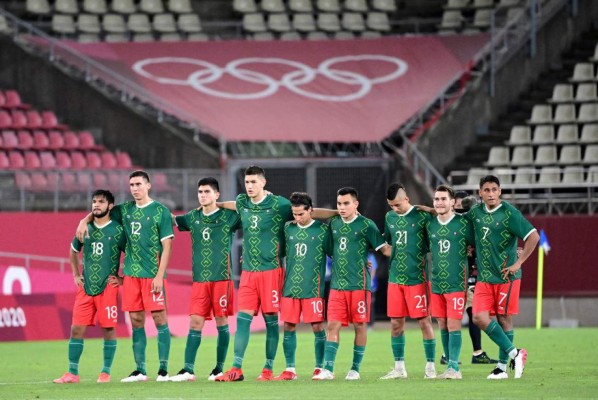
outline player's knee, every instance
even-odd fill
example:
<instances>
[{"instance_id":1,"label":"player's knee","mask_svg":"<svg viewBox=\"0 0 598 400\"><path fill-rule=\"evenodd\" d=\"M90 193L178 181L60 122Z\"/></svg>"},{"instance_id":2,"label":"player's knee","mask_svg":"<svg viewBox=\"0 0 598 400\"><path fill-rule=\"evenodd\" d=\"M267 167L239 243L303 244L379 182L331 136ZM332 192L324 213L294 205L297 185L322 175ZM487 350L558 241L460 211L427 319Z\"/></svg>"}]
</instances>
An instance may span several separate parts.
<instances>
[{"instance_id":1,"label":"player's knee","mask_svg":"<svg viewBox=\"0 0 598 400\"><path fill-rule=\"evenodd\" d=\"M489 319L485 314L481 313L474 313L473 316L473 323L481 329L486 329L489 323Z\"/></svg>"},{"instance_id":2,"label":"player's knee","mask_svg":"<svg viewBox=\"0 0 598 400\"><path fill-rule=\"evenodd\" d=\"M83 339L86 327L85 326L77 325L73 325L71 328L71 337L77 339Z\"/></svg>"}]
</instances>

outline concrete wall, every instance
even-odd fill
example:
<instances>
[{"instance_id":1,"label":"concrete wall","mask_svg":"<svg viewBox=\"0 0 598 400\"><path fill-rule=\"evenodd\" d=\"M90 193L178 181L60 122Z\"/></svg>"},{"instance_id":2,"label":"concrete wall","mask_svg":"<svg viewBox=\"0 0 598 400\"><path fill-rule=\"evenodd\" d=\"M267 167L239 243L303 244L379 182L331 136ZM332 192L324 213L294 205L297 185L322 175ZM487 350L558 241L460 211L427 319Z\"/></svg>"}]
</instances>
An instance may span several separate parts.
<instances>
[{"instance_id":1,"label":"concrete wall","mask_svg":"<svg viewBox=\"0 0 598 400\"><path fill-rule=\"evenodd\" d=\"M577 320L579 327L598 327L598 298L568 298L547 298L543 300L542 315L542 326L546 326L554 324L559 324L563 319L570 320ZM520 301L520 313L515 319L515 326L535 326L536 322L536 300L529 298L522 298Z\"/></svg>"}]
</instances>

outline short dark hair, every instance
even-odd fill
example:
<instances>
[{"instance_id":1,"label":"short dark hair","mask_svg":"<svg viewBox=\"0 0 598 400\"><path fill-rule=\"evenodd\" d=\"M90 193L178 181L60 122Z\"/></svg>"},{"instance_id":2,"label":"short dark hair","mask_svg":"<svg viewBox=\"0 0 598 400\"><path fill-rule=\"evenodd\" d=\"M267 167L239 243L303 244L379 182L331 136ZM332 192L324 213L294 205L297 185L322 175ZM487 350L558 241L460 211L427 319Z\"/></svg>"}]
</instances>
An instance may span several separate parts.
<instances>
[{"instance_id":1,"label":"short dark hair","mask_svg":"<svg viewBox=\"0 0 598 400\"><path fill-rule=\"evenodd\" d=\"M462 199L462 201L461 206L463 210L467 211L471 209L474 205L478 204L478 201L476 197L471 195Z\"/></svg>"},{"instance_id":2,"label":"short dark hair","mask_svg":"<svg viewBox=\"0 0 598 400\"><path fill-rule=\"evenodd\" d=\"M442 184L438 186L437 186L435 190L435 191L446 192L449 194L449 198L452 199L456 198L455 197L454 191L451 186L446 185Z\"/></svg>"},{"instance_id":3,"label":"short dark hair","mask_svg":"<svg viewBox=\"0 0 598 400\"><path fill-rule=\"evenodd\" d=\"M133 171L129 176L129 179L131 179L135 177L141 177L147 181L148 183L150 182L150 178L148 173L142 170L135 170L137 171Z\"/></svg>"},{"instance_id":4,"label":"short dark hair","mask_svg":"<svg viewBox=\"0 0 598 400\"><path fill-rule=\"evenodd\" d=\"M201 186L210 186L214 191L219 192L219 184L218 180L212 177L207 177L205 178L201 178L198 182L197 187L198 185L198 189Z\"/></svg>"},{"instance_id":5,"label":"short dark hair","mask_svg":"<svg viewBox=\"0 0 598 400\"><path fill-rule=\"evenodd\" d=\"M259 175L265 178L266 176L264 169L258 166L250 166L245 170L244 174L245 176L252 175Z\"/></svg>"},{"instance_id":6,"label":"short dark hair","mask_svg":"<svg viewBox=\"0 0 598 400\"><path fill-rule=\"evenodd\" d=\"M463 199L469 196L470 196L469 193L463 190L458 190L460 191L455 191L454 196L455 199Z\"/></svg>"},{"instance_id":7,"label":"short dark hair","mask_svg":"<svg viewBox=\"0 0 598 400\"><path fill-rule=\"evenodd\" d=\"M337 190L337 196L350 195L356 200L358 200L358 192L355 188L351 187L344 187Z\"/></svg>"},{"instance_id":8,"label":"short dark hair","mask_svg":"<svg viewBox=\"0 0 598 400\"><path fill-rule=\"evenodd\" d=\"M401 189L406 192L405 186L399 183L393 183L388 187L387 192L387 200L394 200Z\"/></svg>"},{"instance_id":9,"label":"short dark hair","mask_svg":"<svg viewBox=\"0 0 598 400\"><path fill-rule=\"evenodd\" d=\"M312 199L307 193L303 192L296 192L292 193L289 199L291 203L292 206L303 206L305 210L309 210L308 209L313 207L313 204Z\"/></svg>"},{"instance_id":10,"label":"short dark hair","mask_svg":"<svg viewBox=\"0 0 598 400\"><path fill-rule=\"evenodd\" d=\"M115 200L114 196L111 191L102 189L97 189L99 190L95 190L92 194L92 199L95 197L104 197L107 201L110 204L114 204Z\"/></svg>"},{"instance_id":11,"label":"short dark hair","mask_svg":"<svg viewBox=\"0 0 598 400\"><path fill-rule=\"evenodd\" d=\"M481 189L484 184L487 183L494 183L498 185L500 188L500 183L499 178L493 175L488 175L481 178L479 184L479 188Z\"/></svg>"}]
</instances>

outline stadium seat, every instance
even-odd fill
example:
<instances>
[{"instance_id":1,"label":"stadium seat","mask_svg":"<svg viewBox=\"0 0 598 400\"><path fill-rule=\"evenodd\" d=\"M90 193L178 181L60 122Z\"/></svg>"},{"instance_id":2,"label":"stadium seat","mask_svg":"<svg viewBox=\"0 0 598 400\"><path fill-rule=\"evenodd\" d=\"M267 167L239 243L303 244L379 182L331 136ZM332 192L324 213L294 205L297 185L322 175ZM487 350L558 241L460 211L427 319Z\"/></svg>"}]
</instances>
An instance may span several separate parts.
<instances>
[{"instance_id":1,"label":"stadium seat","mask_svg":"<svg viewBox=\"0 0 598 400\"><path fill-rule=\"evenodd\" d=\"M362 31L366 29L364 20L362 14L354 12L344 12L342 15L342 25L343 29L350 31Z\"/></svg>"},{"instance_id":2,"label":"stadium seat","mask_svg":"<svg viewBox=\"0 0 598 400\"><path fill-rule=\"evenodd\" d=\"M151 42L155 41L154 35L151 33L135 33L132 38L133 43L134 42Z\"/></svg>"},{"instance_id":3,"label":"stadium seat","mask_svg":"<svg viewBox=\"0 0 598 400\"><path fill-rule=\"evenodd\" d=\"M393 12L397 11L397 6L394 0L373 0L372 3L372 8L375 10L392 13Z\"/></svg>"},{"instance_id":4,"label":"stadium seat","mask_svg":"<svg viewBox=\"0 0 598 400\"><path fill-rule=\"evenodd\" d=\"M263 13L248 13L243 15L243 29L249 32L263 32L267 31L266 23L265 22Z\"/></svg>"},{"instance_id":5,"label":"stadium seat","mask_svg":"<svg viewBox=\"0 0 598 400\"><path fill-rule=\"evenodd\" d=\"M324 31L331 32L337 31L341 30L340 22L337 14L331 13L319 13L317 19L317 24L318 28Z\"/></svg>"},{"instance_id":6,"label":"stadium seat","mask_svg":"<svg viewBox=\"0 0 598 400\"><path fill-rule=\"evenodd\" d=\"M137 12L137 7L134 2L134 0L112 0L111 7L112 11L113 11L120 14L133 14Z\"/></svg>"},{"instance_id":7,"label":"stadium seat","mask_svg":"<svg viewBox=\"0 0 598 400\"><path fill-rule=\"evenodd\" d=\"M78 149L79 147L79 138L77 134L75 132L71 131L65 131L63 135L64 143L63 147L67 150L71 150Z\"/></svg>"},{"instance_id":8,"label":"stadium seat","mask_svg":"<svg viewBox=\"0 0 598 400\"><path fill-rule=\"evenodd\" d=\"M10 161L8 156L4 151L0 151L0 170L4 170L10 168Z\"/></svg>"},{"instance_id":9,"label":"stadium seat","mask_svg":"<svg viewBox=\"0 0 598 400\"><path fill-rule=\"evenodd\" d=\"M24 154L19 151L17 151L13 150L8 153L8 155L10 163L10 168L13 169L20 169L25 168L26 164Z\"/></svg>"},{"instance_id":10,"label":"stadium seat","mask_svg":"<svg viewBox=\"0 0 598 400\"><path fill-rule=\"evenodd\" d=\"M519 167L520 166L526 166L533 165L533 148L530 146L516 146L513 150L513 155L511 161L511 165Z\"/></svg>"},{"instance_id":11,"label":"stadium seat","mask_svg":"<svg viewBox=\"0 0 598 400\"><path fill-rule=\"evenodd\" d=\"M150 33L152 30L148 15L144 14L136 13L138 14L133 14L129 16L127 24L128 28L131 32L138 33Z\"/></svg>"},{"instance_id":12,"label":"stadium seat","mask_svg":"<svg viewBox=\"0 0 598 400\"><path fill-rule=\"evenodd\" d=\"M341 11L341 9L340 4L338 0L316 0L316 7L319 11L324 12L333 13L337 13Z\"/></svg>"},{"instance_id":13,"label":"stadium seat","mask_svg":"<svg viewBox=\"0 0 598 400\"><path fill-rule=\"evenodd\" d=\"M492 167L507 166L510 161L509 148L501 146L493 146L490 150L488 161L484 164L487 166Z\"/></svg>"},{"instance_id":14,"label":"stadium seat","mask_svg":"<svg viewBox=\"0 0 598 400\"><path fill-rule=\"evenodd\" d=\"M478 168L471 168L468 172L466 183L468 185L478 185L481 178L488 175L489 174L489 170L488 169Z\"/></svg>"},{"instance_id":15,"label":"stadium seat","mask_svg":"<svg viewBox=\"0 0 598 400\"><path fill-rule=\"evenodd\" d=\"M65 14L78 14L79 12L79 8L78 4L76 0L56 0L54 4L54 10L56 13Z\"/></svg>"},{"instance_id":16,"label":"stadium seat","mask_svg":"<svg viewBox=\"0 0 598 400\"><path fill-rule=\"evenodd\" d=\"M513 126L510 133L509 140L505 143L508 145L526 145L531 143L531 128L528 126Z\"/></svg>"},{"instance_id":17,"label":"stadium seat","mask_svg":"<svg viewBox=\"0 0 598 400\"><path fill-rule=\"evenodd\" d=\"M102 21L102 26L104 31L111 33L125 33L127 30L125 20L123 16L119 14L106 14Z\"/></svg>"},{"instance_id":18,"label":"stadium seat","mask_svg":"<svg viewBox=\"0 0 598 400\"><path fill-rule=\"evenodd\" d=\"M582 159L582 153L580 145L565 145L561 150L559 159L558 164L563 165L567 165L580 164Z\"/></svg>"},{"instance_id":19,"label":"stadium seat","mask_svg":"<svg viewBox=\"0 0 598 400\"><path fill-rule=\"evenodd\" d=\"M310 32L316 30L316 24L314 18L312 14L306 14L294 14L292 18L292 25L295 30L302 32Z\"/></svg>"},{"instance_id":20,"label":"stadium seat","mask_svg":"<svg viewBox=\"0 0 598 400\"><path fill-rule=\"evenodd\" d=\"M589 168L588 173L586 180L587 183L598 183L598 166L594 165Z\"/></svg>"},{"instance_id":21,"label":"stadium seat","mask_svg":"<svg viewBox=\"0 0 598 400\"><path fill-rule=\"evenodd\" d=\"M477 9L474 15L473 26L478 29L485 30L489 28L491 24L491 17L493 9Z\"/></svg>"},{"instance_id":22,"label":"stadium seat","mask_svg":"<svg viewBox=\"0 0 598 400\"><path fill-rule=\"evenodd\" d=\"M44 127L43 124L42 117L40 114L37 110L30 110L26 112L27 124L27 128L30 129L34 129L42 127Z\"/></svg>"},{"instance_id":23,"label":"stadium seat","mask_svg":"<svg viewBox=\"0 0 598 400\"><path fill-rule=\"evenodd\" d=\"M313 12L313 8L311 0L289 0L288 5L289 9L293 12L296 13L311 13Z\"/></svg>"},{"instance_id":24,"label":"stadium seat","mask_svg":"<svg viewBox=\"0 0 598 400\"><path fill-rule=\"evenodd\" d=\"M87 162L85 156L79 151L74 151L72 152L71 153L71 167L74 169L83 169L87 168Z\"/></svg>"},{"instance_id":25,"label":"stadium seat","mask_svg":"<svg viewBox=\"0 0 598 400\"><path fill-rule=\"evenodd\" d=\"M494 6L494 0L473 0L471 7L474 8L478 9L479 8L493 8Z\"/></svg>"},{"instance_id":26,"label":"stadium seat","mask_svg":"<svg viewBox=\"0 0 598 400\"><path fill-rule=\"evenodd\" d=\"M127 169L131 168L132 166L132 162L128 153L120 151L116 153L117 164L118 168Z\"/></svg>"},{"instance_id":27,"label":"stadium seat","mask_svg":"<svg viewBox=\"0 0 598 400\"><path fill-rule=\"evenodd\" d=\"M558 104L556 108L553 120L554 123L559 124L574 122L576 121L575 109L575 105L571 104Z\"/></svg>"},{"instance_id":28,"label":"stadium seat","mask_svg":"<svg viewBox=\"0 0 598 400\"><path fill-rule=\"evenodd\" d=\"M24 153L25 163L25 168L32 169L40 169L41 167L41 163L40 158L38 152L34 151L27 151ZM12 161L11 164L12 166Z\"/></svg>"},{"instance_id":29,"label":"stadium seat","mask_svg":"<svg viewBox=\"0 0 598 400\"><path fill-rule=\"evenodd\" d=\"M553 89L553 93L551 98L547 100L552 103L561 103L572 102L574 99L574 94L573 85L569 84L556 84Z\"/></svg>"},{"instance_id":30,"label":"stadium seat","mask_svg":"<svg viewBox=\"0 0 598 400\"><path fill-rule=\"evenodd\" d=\"M167 177L164 173L158 172L157 172L153 174L153 180L152 185L155 190L161 192L167 192L172 190L172 186L171 188L167 181Z\"/></svg>"},{"instance_id":31,"label":"stadium seat","mask_svg":"<svg viewBox=\"0 0 598 400\"><path fill-rule=\"evenodd\" d=\"M233 0L233 9L238 12L243 14L248 13L253 13L257 12L257 6L255 2L255 0Z\"/></svg>"},{"instance_id":32,"label":"stadium seat","mask_svg":"<svg viewBox=\"0 0 598 400\"><path fill-rule=\"evenodd\" d=\"M553 126L545 125L541 125L536 127L535 126L532 143L535 145L546 144L555 142L555 132Z\"/></svg>"},{"instance_id":33,"label":"stadium seat","mask_svg":"<svg viewBox=\"0 0 598 400\"><path fill-rule=\"evenodd\" d=\"M78 191L78 189L76 179L76 175L72 172L67 172L63 171L61 174L61 190L64 191L73 192Z\"/></svg>"},{"instance_id":34,"label":"stadium seat","mask_svg":"<svg viewBox=\"0 0 598 400\"><path fill-rule=\"evenodd\" d=\"M33 147L34 143L33 137L31 133L27 130L21 130L17 132L18 142L18 147L23 150L30 149Z\"/></svg>"},{"instance_id":35,"label":"stadium seat","mask_svg":"<svg viewBox=\"0 0 598 400\"><path fill-rule=\"evenodd\" d=\"M61 130L67 128L67 126L65 125L60 124L56 115L53 111L44 111L41 113L42 123L42 127L45 129L57 129Z\"/></svg>"},{"instance_id":36,"label":"stadium seat","mask_svg":"<svg viewBox=\"0 0 598 400\"><path fill-rule=\"evenodd\" d=\"M45 131L41 130L35 130L33 133L33 148L38 149L36 150L41 150L50 148L51 143L48 135Z\"/></svg>"},{"instance_id":37,"label":"stadium seat","mask_svg":"<svg viewBox=\"0 0 598 400\"><path fill-rule=\"evenodd\" d=\"M54 14L52 17L52 21L51 23L53 31L62 34L72 34L76 32L76 27L75 22L72 15L66 15Z\"/></svg>"},{"instance_id":38,"label":"stadium seat","mask_svg":"<svg viewBox=\"0 0 598 400\"><path fill-rule=\"evenodd\" d=\"M159 35L159 40L163 42L178 42L183 40L182 36L178 33L176 32L172 32L174 33L163 33Z\"/></svg>"},{"instance_id":39,"label":"stadium seat","mask_svg":"<svg viewBox=\"0 0 598 400\"><path fill-rule=\"evenodd\" d=\"M585 104L581 104L579 111L578 117L577 118L577 122L582 123L589 123L598 122L598 103L589 103Z\"/></svg>"},{"instance_id":40,"label":"stadium seat","mask_svg":"<svg viewBox=\"0 0 598 400\"><path fill-rule=\"evenodd\" d=\"M528 168L524 167L522 168L518 168L515 173L514 182L512 183L522 185L532 184L536 183L536 170L533 168Z\"/></svg>"},{"instance_id":41,"label":"stadium seat","mask_svg":"<svg viewBox=\"0 0 598 400\"><path fill-rule=\"evenodd\" d=\"M83 0L83 11L87 13L96 14L104 14L108 11L107 10L106 0Z\"/></svg>"},{"instance_id":42,"label":"stadium seat","mask_svg":"<svg viewBox=\"0 0 598 400\"><path fill-rule=\"evenodd\" d=\"M79 14L77 20L77 26L79 31L89 33L96 33L96 34L101 32L101 28L100 21L97 14Z\"/></svg>"},{"instance_id":43,"label":"stadium seat","mask_svg":"<svg viewBox=\"0 0 598 400\"><path fill-rule=\"evenodd\" d=\"M200 41L204 42L209 40L209 36L207 35L208 34L195 32L196 33L192 33L188 34L187 39L189 41Z\"/></svg>"},{"instance_id":44,"label":"stadium seat","mask_svg":"<svg viewBox=\"0 0 598 400\"><path fill-rule=\"evenodd\" d=\"M88 168L93 169L101 168L102 166L102 161L100 155L96 152L89 151L84 155L86 156L87 166Z\"/></svg>"},{"instance_id":45,"label":"stadium seat","mask_svg":"<svg viewBox=\"0 0 598 400\"><path fill-rule=\"evenodd\" d=\"M580 166L568 166L564 168L562 179L562 183L571 184L579 184L584 182L584 168Z\"/></svg>"},{"instance_id":46,"label":"stadium seat","mask_svg":"<svg viewBox=\"0 0 598 400\"><path fill-rule=\"evenodd\" d=\"M299 32L295 31L291 31L287 32L282 32L279 38L280 40L289 41L301 40L301 36Z\"/></svg>"},{"instance_id":47,"label":"stadium seat","mask_svg":"<svg viewBox=\"0 0 598 400\"><path fill-rule=\"evenodd\" d=\"M382 31L387 32L391 30L390 22L386 13L382 12L368 12L366 20L366 24L369 29L376 31Z\"/></svg>"},{"instance_id":48,"label":"stadium seat","mask_svg":"<svg viewBox=\"0 0 598 400\"><path fill-rule=\"evenodd\" d=\"M17 172L15 175L15 183L17 188L23 190L27 190L31 189L32 185L31 178L29 174L25 172Z\"/></svg>"},{"instance_id":49,"label":"stadium seat","mask_svg":"<svg viewBox=\"0 0 598 400\"><path fill-rule=\"evenodd\" d=\"M63 151L57 151L56 154L56 164L59 169L70 169L72 166L71 158L69 154L67 152Z\"/></svg>"},{"instance_id":50,"label":"stadium seat","mask_svg":"<svg viewBox=\"0 0 598 400\"><path fill-rule=\"evenodd\" d=\"M552 107L549 105L533 105L531 117L527 122L531 124L543 124L552 123Z\"/></svg>"},{"instance_id":51,"label":"stadium seat","mask_svg":"<svg viewBox=\"0 0 598 400\"><path fill-rule=\"evenodd\" d=\"M355 34L353 32L349 31L339 31L334 33L333 38L339 40L350 40L355 38Z\"/></svg>"},{"instance_id":52,"label":"stadium seat","mask_svg":"<svg viewBox=\"0 0 598 400\"><path fill-rule=\"evenodd\" d=\"M575 102L590 102L598 100L597 92L595 83L582 83L577 86L575 97Z\"/></svg>"},{"instance_id":53,"label":"stadium seat","mask_svg":"<svg viewBox=\"0 0 598 400\"><path fill-rule=\"evenodd\" d=\"M372 39L379 38L382 36L380 32L376 31L364 31L362 32L361 33L361 38L368 39Z\"/></svg>"},{"instance_id":54,"label":"stadium seat","mask_svg":"<svg viewBox=\"0 0 598 400\"><path fill-rule=\"evenodd\" d=\"M120 173L114 172L109 172L107 175L108 183L108 187L115 192L117 192L121 190L121 188L124 188L124 182L123 178ZM155 184L156 179L156 175L152 175L152 186L156 185Z\"/></svg>"},{"instance_id":55,"label":"stadium seat","mask_svg":"<svg viewBox=\"0 0 598 400\"><path fill-rule=\"evenodd\" d=\"M266 32L257 32L252 35L251 38L256 41L270 41L275 40L275 37L273 33L268 31Z\"/></svg>"},{"instance_id":56,"label":"stadium seat","mask_svg":"<svg viewBox=\"0 0 598 400\"><path fill-rule=\"evenodd\" d=\"M9 112L5 111L0 111L0 129L7 129L12 128L13 124L12 117Z\"/></svg>"},{"instance_id":57,"label":"stadium seat","mask_svg":"<svg viewBox=\"0 0 598 400\"><path fill-rule=\"evenodd\" d=\"M149 14L159 14L164 13L164 6L162 2L162 0L141 0L139 3L139 10L142 12Z\"/></svg>"},{"instance_id":58,"label":"stadium seat","mask_svg":"<svg viewBox=\"0 0 598 400\"><path fill-rule=\"evenodd\" d=\"M281 13L285 12L285 8L284 4L282 0L261 0L260 4L260 8L265 12L270 13Z\"/></svg>"},{"instance_id":59,"label":"stadium seat","mask_svg":"<svg viewBox=\"0 0 598 400\"><path fill-rule=\"evenodd\" d=\"M16 131L9 130L5 130L3 131L2 132L2 137L3 147L6 149L13 149L18 147L18 138L15 132Z\"/></svg>"},{"instance_id":60,"label":"stadium seat","mask_svg":"<svg viewBox=\"0 0 598 400\"><path fill-rule=\"evenodd\" d=\"M537 150L535 159L533 164L540 166L553 165L557 163L557 150L556 146L552 145L540 145Z\"/></svg>"},{"instance_id":61,"label":"stadium seat","mask_svg":"<svg viewBox=\"0 0 598 400\"><path fill-rule=\"evenodd\" d=\"M168 0L168 10L173 13L180 14L193 13L193 11L190 0Z\"/></svg>"},{"instance_id":62,"label":"stadium seat","mask_svg":"<svg viewBox=\"0 0 598 400\"><path fill-rule=\"evenodd\" d=\"M347 10L360 13L365 13L369 11L368 6L366 0L344 0L344 2L343 6L345 10Z\"/></svg>"},{"instance_id":63,"label":"stadium seat","mask_svg":"<svg viewBox=\"0 0 598 400\"><path fill-rule=\"evenodd\" d=\"M561 171L559 167L543 167L540 171L537 183L539 184L546 185L558 184L561 183Z\"/></svg>"},{"instance_id":64,"label":"stadium seat","mask_svg":"<svg viewBox=\"0 0 598 400\"><path fill-rule=\"evenodd\" d=\"M328 39L328 35L324 32L320 31L315 31L311 32L308 32L307 36L306 37L307 40L324 40Z\"/></svg>"},{"instance_id":65,"label":"stadium seat","mask_svg":"<svg viewBox=\"0 0 598 400\"><path fill-rule=\"evenodd\" d=\"M590 81L594 80L594 65L591 63L577 63L574 68L573 76L568 80L571 82L583 82Z\"/></svg>"},{"instance_id":66,"label":"stadium seat","mask_svg":"<svg viewBox=\"0 0 598 400\"><path fill-rule=\"evenodd\" d=\"M598 143L598 124L585 124L583 126L580 141L582 143Z\"/></svg>"},{"instance_id":67,"label":"stadium seat","mask_svg":"<svg viewBox=\"0 0 598 400\"><path fill-rule=\"evenodd\" d=\"M39 156L41 165L41 168L46 169L51 169L56 168L56 161L55 157L52 152L48 151L41 151Z\"/></svg>"},{"instance_id":68,"label":"stadium seat","mask_svg":"<svg viewBox=\"0 0 598 400\"><path fill-rule=\"evenodd\" d=\"M129 38L128 34L120 33L109 33L105 35L104 41L110 43L119 43L128 42Z\"/></svg>"},{"instance_id":69,"label":"stadium seat","mask_svg":"<svg viewBox=\"0 0 598 400\"><path fill-rule=\"evenodd\" d=\"M89 172L80 172L78 173L77 174L77 182L78 186L81 191L91 191L93 186L92 185L92 181L91 176Z\"/></svg>"},{"instance_id":70,"label":"stadium seat","mask_svg":"<svg viewBox=\"0 0 598 400\"><path fill-rule=\"evenodd\" d=\"M15 90L6 90L4 94L6 102L5 103L5 107L8 108L12 109L16 108L21 109L29 109L32 107L28 104L26 104L21 101L20 94Z\"/></svg>"},{"instance_id":71,"label":"stadium seat","mask_svg":"<svg viewBox=\"0 0 598 400\"><path fill-rule=\"evenodd\" d=\"M17 110L13 110L12 113L12 127L16 129L27 128L29 128L27 119L26 115L23 111Z\"/></svg>"},{"instance_id":72,"label":"stadium seat","mask_svg":"<svg viewBox=\"0 0 598 400\"><path fill-rule=\"evenodd\" d=\"M172 33L177 31L175 19L173 14L166 13L162 14L158 14L153 17L153 30L162 33Z\"/></svg>"},{"instance_id":73,"label":"stadium seat","mask_svg":"<svg viewBox=\"0 0 598 400\"><path fill-rule=\"evenodd\" d=\"M559 125L557 133L556 142L557 144L578 143L578 129L577 125L573 124L568 124L564 125Z\"/></svg>"},{"instance_id":74,"label":"stadium seat","mask_svg":"<svg viewBox=\"0 0 598 400\"><path fill-rule=\"evenodd\" d=\"M202 27L200 19L197 14L181 14L178 18L177 23L178 27L182 32L189 33L197 33L202 31Z\"/></svg>"},{"instance_id":75,"label":"stadium seat","mask_svg":"<svg viewBox=\"0 0 598 400\"><path fill-rule=\"evenodd\" d=\"M95 170L92 176L92 179L94 187L107 189L109 187L108 182L107 176L103 173L96 171Z\"/></svg>"},{"instance_id":76,"label":"stadium seat","mask_svg":"<svg viewBox=\"0 0 598 400\"><path fill-rule=\"evenodd\" d=\"M594 165L598 164L598 145L587 145L585 148L583 160L583 164L589 165Z\"/></svg>"},{"instance_id":77,"label":"stadium seat","mask_svg":"<svg viewBox=\"0 0 598 400\"><path fill-rule=\"evenodd\" d=\"M500 7L517 7L521 5L522 4L522 0L500 0L497 6Z\"/></svg>"},{"instance_id":78,"label":"stadium seat","mask_svg":"<svg viewBox=\"0 0 598 400\"><path fill-rule=\"evenodd\" d=\"M105 151L101 153L101 157L102 167L105 168L117 168L118 164L117 158L116 157L114 153L107 151Z\"/></svg>"},{"instance_id":79,"label":"stadium seat","mask_svg":"<svg viewBox=\"0 0 598 400\"><path fill-rule=\"evenodd\" d=\"M278 13L274 14L268 14L268 27L271 31L278 32L285 32L291 30L291 24L288 15L284 13Z\"/></svg>"},{"instance_id":80,"label":"stadium seat","mask_svg":"<svg viewBox=\"0 0 598 400\"><path fill-rule=\"evenodd\" d=\"M26 0L25 6L26 12L37 15L46 15L51 13L51 8L48 0Z\"/></svg>"},{"instance_id":81,"label":"stadium seat","mask_svg":"<svg viewBox=\"0 0 598 400\"><path fill-rule=\"evenodd\" d=\"M444 6L442 7L446 10L459 10L467 8L470 4L472 0L448 0Z\"/></svg>"},{"instance_id":82,"label":"stadium seat","mask_svg":"<svg viewBox=\"0 0 598 400\"><path fill-rule=\"evenodd\" d=\"M0 33L4 34L8 34L12 32L12 30L8 23L7 22L6 18L4 15L0 15Z\"/></svg>"},{"instance_id":83,"label":"stadium seat","mask_svg":"<svg viewBox=\"0 0 598 400\"><path fill-rule=\"evenodd\" d=\"M101 41L99 34L93 33L79 33L77 36L77 41L80 43L96 43Z\"/></svg>"},{"instance_id":84,"label":"stadium seat","mask_svg":"<svg viewBox=\"0 0 598 400\"><path fill-rule=\"evenodd\" d=\"M460 10L447 10L443 12L441 23L438 27L443 30L448 29L460 29L462 25L463 21L463 17Z\"/></svg>"},{"instance_id":85,"label":"stadium seat","mask_svg":"<svg viewBox=\"0 0 598 400\"><path fill-rule=\"evenodd\" d=\"M509 184L513 183L513 170L506 168L497 168L492 170L491 174L499 178L501 185L505 184Z\"/></svg>"}]
</instances>

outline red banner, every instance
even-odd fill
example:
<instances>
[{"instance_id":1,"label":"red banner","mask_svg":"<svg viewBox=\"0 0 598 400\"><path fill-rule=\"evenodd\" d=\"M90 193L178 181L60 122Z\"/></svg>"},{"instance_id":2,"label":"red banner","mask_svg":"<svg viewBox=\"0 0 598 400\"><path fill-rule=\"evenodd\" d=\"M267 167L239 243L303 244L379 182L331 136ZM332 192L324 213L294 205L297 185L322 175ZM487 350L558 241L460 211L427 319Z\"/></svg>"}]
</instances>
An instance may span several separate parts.
<instances>
[{"instance_id":1,"label":"red banner","mask_svg":"<svg viewBox=\"0 0 598 400\"><path fill-rule=\"evenodd\" d=\"M205 42L155 43L120 43L71 44L78 50L136 82L157 97L178 107L202 125L206 126L228 141L355 142L378 142L388 136L422 108L430 103L456 78L465 72L468 64L487 41L488 35L453 37L388 37L369 40L287 41L257 42L247 41Z\"/></svg>"}]
</instances>

